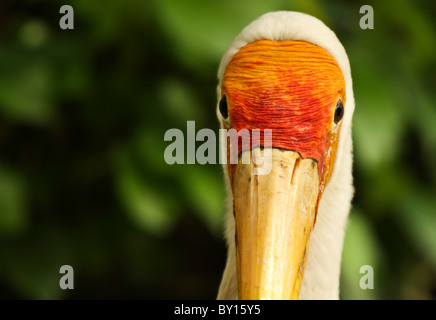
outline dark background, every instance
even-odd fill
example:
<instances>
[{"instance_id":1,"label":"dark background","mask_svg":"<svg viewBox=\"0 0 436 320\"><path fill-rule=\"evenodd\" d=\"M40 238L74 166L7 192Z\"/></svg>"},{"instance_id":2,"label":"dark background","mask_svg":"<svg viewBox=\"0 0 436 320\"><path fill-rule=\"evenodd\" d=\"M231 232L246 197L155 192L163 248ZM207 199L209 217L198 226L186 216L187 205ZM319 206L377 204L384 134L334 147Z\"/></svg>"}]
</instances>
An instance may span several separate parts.
<instances>
[{"instance_id":1,"label":"dark background","mask_svg":"<svg viewBox=\"0 0 436 320\"><path fill-rule=\"evenodd\" d=\"M216 72L221 57L230 43L243 27L263 13L278 10L302 11L318 17L336 32L347 51L351 63L356 103L353 131L355 155L354 171L356 191L342 259L341 299L436 299L436 293L436 39L436 4L431 1L254 1L134 0L114 1L0 1L0 299L125 299L215 299L227 251L222 236L225 194L221 168L217 165L166 165L163 155L168 143L163 138L167 129L179 128L185 133L187 120L196 120L196 129L209 128L218 131L215 109ZM360 7L366 4L373 5L375 18L374 30L359 29ZM59 9L64 3L74 7L74 30L61 30ZM59 269L63 264L74 267L74 290L61 290ZM374 268L375 290L360 290L361 265L370 265Z\"/></svg>"}]
</instances>

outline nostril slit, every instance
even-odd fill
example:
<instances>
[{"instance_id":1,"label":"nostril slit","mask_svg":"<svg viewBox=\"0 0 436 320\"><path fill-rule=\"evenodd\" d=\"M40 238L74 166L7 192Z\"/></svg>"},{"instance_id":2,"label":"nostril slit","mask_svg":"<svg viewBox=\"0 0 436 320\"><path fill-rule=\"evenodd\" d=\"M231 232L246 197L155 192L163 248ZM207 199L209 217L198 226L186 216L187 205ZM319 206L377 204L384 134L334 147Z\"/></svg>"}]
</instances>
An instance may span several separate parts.
<instances>
[{"instance_id":1,"label":"nostril slit","mask_svg":"<svg viewBox=\"0 0 436 320\"><path fill-rule=\"evenodd\" d=\"M298 169L300 165L300 162L301 158L297 158L294 165L291 179L291 184L293 184L296 182L294 181L296 178L296 172Z\"/></svg>"}]
</instances>

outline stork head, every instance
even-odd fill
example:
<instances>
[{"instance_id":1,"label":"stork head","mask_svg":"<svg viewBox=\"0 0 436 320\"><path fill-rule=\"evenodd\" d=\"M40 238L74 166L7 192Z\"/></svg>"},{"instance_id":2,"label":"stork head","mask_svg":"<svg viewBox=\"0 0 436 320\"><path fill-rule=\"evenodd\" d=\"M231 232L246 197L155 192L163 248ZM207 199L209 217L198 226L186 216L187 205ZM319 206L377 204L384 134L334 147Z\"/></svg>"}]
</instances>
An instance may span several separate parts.
<instances>
[{"instance_id":1,"label":"stork head","mask_svg":"<svg viewBox=\"0 0 436 320\"><path fill-rule=\"evenodd\" d=\"M239 162L224 165L228 186L232 193L234 224L234 239L236 250L238 293L240 299L294 299L298 298L309 250L310 236L316 225L319 204L325 191L341 165L345 136L349 135L354 104L352 95L350 68L344 49L332 31L316 18L296 12L275 12L264 15L247 26L229 47L220 65L219 76L217 113L222 128L240 131L245 128L250 140L255 138L252 129L261 129L259 144L238 143ZM271 169L267 175L256 174L256 160L247 164L241 161L242 155L253 152L253 148L264 157ZM264 138L265 129L271 130L268 143ZM230 144L223 151L229 159Z\"/></svg>"}]
</instances>

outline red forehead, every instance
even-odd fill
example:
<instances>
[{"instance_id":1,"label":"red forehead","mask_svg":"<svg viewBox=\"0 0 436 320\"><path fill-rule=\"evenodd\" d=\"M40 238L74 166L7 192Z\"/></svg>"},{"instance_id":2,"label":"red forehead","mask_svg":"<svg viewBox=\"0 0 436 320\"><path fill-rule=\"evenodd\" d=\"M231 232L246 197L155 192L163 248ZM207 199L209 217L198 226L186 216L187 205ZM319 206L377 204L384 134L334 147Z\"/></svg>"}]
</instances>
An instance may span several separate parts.
<instances>
[{"instance_id":1,"label":"red forehead","mask_svg":"<svg viewBox=\"0 0 436 320\"><path fill-rule=\"evenodd\" d=\"M321 162L328 146L328 133L332 126L336 103L339 98L345 103L344 80L341 70L334 59L325 49L309 43L300 41L273 41L263 40L249 44L235 54L227 67L223 79L223 94L227 94L231 125L235 130L246 129L272 129L272 147L298 151L303 158L313 158ZM240 145L240 151L250 149L250 145Z\"/></svg>"}]
</instances>

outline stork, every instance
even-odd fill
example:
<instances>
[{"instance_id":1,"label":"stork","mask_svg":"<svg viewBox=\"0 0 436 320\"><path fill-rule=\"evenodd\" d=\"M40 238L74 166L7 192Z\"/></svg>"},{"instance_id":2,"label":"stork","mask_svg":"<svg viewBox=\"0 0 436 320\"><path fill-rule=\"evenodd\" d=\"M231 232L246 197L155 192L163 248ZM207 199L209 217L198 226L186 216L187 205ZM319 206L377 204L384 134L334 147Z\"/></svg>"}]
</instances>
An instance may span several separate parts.
<instances>
[{"instance_id":1,"label":"stork","mask_svg":"<svg viewBox=\"0 0 436 320\"><path fill-rule=\"evenodd\" d=\"M227 259L217 299L338 299L341 256L347 219L354 190L352 182L352 147L351 126L354 103L350 66L346 52L334 33L323 22L312 16L297 12L279 11L265 14L244 28L231 44L222 58L218 72L217 113L221 128L240 130L271 129L271 144L250 145L238 143L239 163L223 165L226 187L228 192L225 235L228 248ZM270 174L256 175L254 162L242 163L242 154L255 151L262 153L270 151ZM222 156L227 159L232 145L221 145Z\"/></svg>"}]
</instances>

